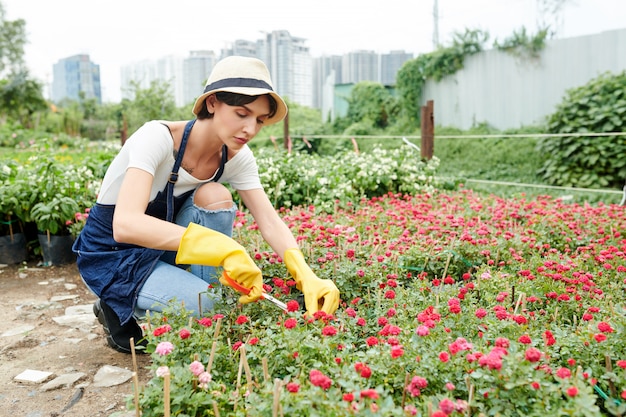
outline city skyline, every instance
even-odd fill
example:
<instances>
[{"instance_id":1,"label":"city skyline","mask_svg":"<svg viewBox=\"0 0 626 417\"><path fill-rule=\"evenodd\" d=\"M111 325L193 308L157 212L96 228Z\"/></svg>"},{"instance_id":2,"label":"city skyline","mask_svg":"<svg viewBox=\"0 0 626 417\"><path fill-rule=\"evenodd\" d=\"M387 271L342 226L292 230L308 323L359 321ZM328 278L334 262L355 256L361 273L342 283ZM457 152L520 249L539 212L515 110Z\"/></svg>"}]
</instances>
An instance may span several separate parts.
<instances>
[{"instance_id":1,"label":"city skyline","mask_svg":"<svg viewBox=\"0 0 626 417\"><path fill-rule=\"evenodd\" d=\"M33 76L50 82L53 66L59 59L78 54L86 54L101 67L104 99L119 93L120 67L129 63L173 54L184 55L193 50L219 50L237 39L255 39L265 32L286 29L293 36L306 39L313 57L346 53L359 50L371 50L379 53L401 50L417 55L432 50L433 32L433 0L418 1L408 8L405 0L390 0L384 4L351 0L339 2L322 1L293 3L287 0L276 0L270 5L263 5L246 0L218 5L196 0L185 0L174 5L165 0L105 1L97 0L88 6L80 0L61 0L54 2L41 2L37 0L0 0L6 10L5 18L11 20L21 18L25 20L28 42L25 48L25 57ZM508 36L523 26L532 31L536 29L538 19L537 0L438 0L438 25L441 43L448 43L453 32L471 28L486 30L491 34L491 41ZM626 4L619 0L571 0L565 7L557 26L557 37L571 37L624 27Z\"/></svg>"}]
</instances>

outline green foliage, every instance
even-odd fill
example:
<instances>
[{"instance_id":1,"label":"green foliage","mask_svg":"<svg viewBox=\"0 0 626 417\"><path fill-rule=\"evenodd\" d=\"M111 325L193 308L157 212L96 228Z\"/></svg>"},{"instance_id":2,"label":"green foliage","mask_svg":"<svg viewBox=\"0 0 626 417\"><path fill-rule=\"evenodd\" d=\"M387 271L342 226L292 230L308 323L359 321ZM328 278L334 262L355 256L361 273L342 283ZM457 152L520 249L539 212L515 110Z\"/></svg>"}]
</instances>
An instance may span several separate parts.
<instances>
[{"instance_id":1,"label":"green foliage","mask_svg":"<svg viewBox=\"0 0 626 417\"><path fill-rule=\"evenodd\" d=\"M343 207L365 198L384 195L389 192L402 192L433 191L435 182L434 176L438 163L437 157L427 162L421 161L420 156L413 148L406 146L398 149L390 150L375 148L369 153L342 152L330 157L324 157L314 154L277 152L266 149L256 153L262 184L275 207L290 207L313 204L321 210L331 212L338 206Z\"/></svg>"},{"instance_id":2,"label":"green foliage","mask_svg":"<svg viewBox=\"0 0 626 417\"><path fill-rule=\"evenodd\" d=\"M12 21L6 20L6 16L3 4L0 3L0 73L4 73L6 69L10 72L18 72L22 69L24 62L24 47L27 41L26 36L26 23L23 19L19 19Z\"/></svg>"},{"instance_id":3,"label":"green foliage","mask_svg":"<svg viewBox=\"0 0 626 417\"><path fill-rule=\"evenodd\" d=\"M538 151L551 157L540 168L540 174L544 180L551 184L562 186L572 186L584 188L622 188L626 177L626 141L624 136L608 136L604 137L578 136L577 133L602 133L626 131L626 71L619 74L604 73L583 86L569 90L561 103L548 119L547 127L549 132L569 135L561 138L545 138L538 143Z\"/></svg>"},{"instance_id":4,"label":"green foliage","mask_svg":"<svg viewBox=\"0 0 626 417\"><path fill-rule=\"evenodd\" d=\"M34 127L36 119L32 116L36 113L47 109L48 105L42 94L42 84L31 78L27 71L24 71L13 73L6 79L0 80L0 113L19 121L25 127Z\"/></svg>"},{"instance_id":5,"label":"green foliage","mask_svg":"<svg viewBox=\"0 0 626 417\"><path fill-rule=\"evenodd\" d=\"M452 45L447 47L441 47L430 53L420 55L416 58L405 63L398 72L396 77L397 89L400 99L401 116L414 126L418 125L424 82L429 78L438 81L462 69L466 57L482 51L485 43L489 37L488 33L478 30L467 29L464 33L455 32Z\"/></svg>"},{"instance_id":6,"label":"green foliage","mask_svg":"<svg viewBox=\"0 0 626 417\"><path fill-rule=\"evenodd\" d=\"M347 117L351 124L360 123L367 119L374 128L386 128L390 123L390 119L394 117L397 112L397 104L395 99L385 87L379 83L368 81L364 81L356 84L352 90L347 100L349 105ZM345 133L349 135L354 133Z\"/></svg>"},{"instance_id":7,"label":"green foliage","mask_svg":"<svg viewBox=\"0 0 626 417\"><path fill-rule=\"evenodd\" d=\"M548 28L539 29L537 33L533 35L527 34L526 28L522 27L520 30L516 31L509 37L504 39L502 43L495 41L494 44L495 49L511 54L516 57L537 59L545 47L545 43L549 33Z\"/></svg>"}]
</instances>

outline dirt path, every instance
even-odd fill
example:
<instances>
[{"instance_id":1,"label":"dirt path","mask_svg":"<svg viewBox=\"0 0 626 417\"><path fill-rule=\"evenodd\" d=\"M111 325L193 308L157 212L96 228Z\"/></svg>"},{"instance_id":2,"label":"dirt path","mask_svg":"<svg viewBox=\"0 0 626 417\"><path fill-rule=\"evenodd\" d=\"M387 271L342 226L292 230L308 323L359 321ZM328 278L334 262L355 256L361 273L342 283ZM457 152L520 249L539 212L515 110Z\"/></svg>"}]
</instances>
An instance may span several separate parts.
<instances>
[{"instance_id":1,"label":"dirt path","mask_svg":"<svg viewBox=\"0 0 626 417\"><path fill-rule=\"evenodd\" d=\"M0 266L0 373L0 414L4 416L25 417L74 416L78 417L93 416L119 417L135 416L126 409L127 399L133 392L132 380L110 387L98 387L93 384L94 375L105 365L133 370L132 356L113 351L106 344L101 327L95 319L79 328L57 323L54 319L65 315L67 307L92 304L95 298L86 288L79 277L75 264L65 266L41 267ZM41 390L45 383L23 383L14 379L27 369L53 373L47 381L64 374L83 373L83 377L74 383L47 391ZM138 355L139 382L142 386L148 379L146 368L150 358Z\"/></svg>"}]
</instances>

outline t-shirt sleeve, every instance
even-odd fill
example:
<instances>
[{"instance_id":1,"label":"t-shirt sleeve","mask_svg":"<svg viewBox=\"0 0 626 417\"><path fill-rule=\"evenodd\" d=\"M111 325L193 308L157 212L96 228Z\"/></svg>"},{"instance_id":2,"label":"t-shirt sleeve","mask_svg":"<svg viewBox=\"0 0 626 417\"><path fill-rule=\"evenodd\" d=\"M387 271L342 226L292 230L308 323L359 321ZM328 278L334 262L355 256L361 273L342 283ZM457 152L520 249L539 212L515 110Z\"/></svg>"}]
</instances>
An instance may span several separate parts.
<instances>
[{"instance_id":1,"label":"t-shirt sleeve","mask_svg":"<svg viewBox=\"0 0 626 417\"><path fill-rule=\"evenodd\" d=\"M132 167L141 169L153 175L154 176L161 164L170 159L173 151L173 141L166 126L156 121L146 123L136 131L125 145L130 145L128 156L128 168Z\"/></svg>"},{"instance_id":2,"label":"t-shirt sleeve","mask_svg":"<svg viewBox=\"0 0 626 417\"><path fill-rule=\"evenodd\" d=\"M259 176L258 166L255 157L249 147L245 146L230 160L225 165L224 173L218 182L223 183L228 183L234 190L243 190L258 189L262 188Z\"/></svg>"}]
</instances>

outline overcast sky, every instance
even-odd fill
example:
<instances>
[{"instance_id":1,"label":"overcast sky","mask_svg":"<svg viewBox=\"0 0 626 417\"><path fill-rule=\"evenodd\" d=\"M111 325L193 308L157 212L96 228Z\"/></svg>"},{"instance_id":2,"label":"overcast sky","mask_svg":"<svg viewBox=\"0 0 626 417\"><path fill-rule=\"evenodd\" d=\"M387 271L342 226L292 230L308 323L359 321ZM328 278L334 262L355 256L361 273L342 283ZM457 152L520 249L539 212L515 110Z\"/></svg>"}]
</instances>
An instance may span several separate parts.
<instances>
[{"instance_id":1,"label":"overcast sky","mask_svg":"<svg viewBox=\"0 0 626 417\"><path fill-rule=\"evenodd\" d=\"M8 20L25 19L28 43L25 49L26 59L33 75L48 84L52 79L52 67L58 60L77 54L88 54L93 62L100 65L103 99L107 101L118 101L120 96L120 67L130 63L172 55L184 57L192 50L214 50L218 56L221 49L236 39L257 40L266 32L285 29L294 37L304 38L314 58L325 54L343 54L357 50L371 50L380 53L401 49L416 55L432 51L434 29L433 0L264 0L260 1L238 0L1 0ZM438 30L440 42L446 44L452 33L468 28L487 30L491 36L489 47L495 39L504 39L523 26L534 32L542 17L537 8L537 0L438 0ZM626 28L626 0L569 0L557 20L557 37L562 38L597 33L608 30Z\"/></svg>"}]
</instances>

